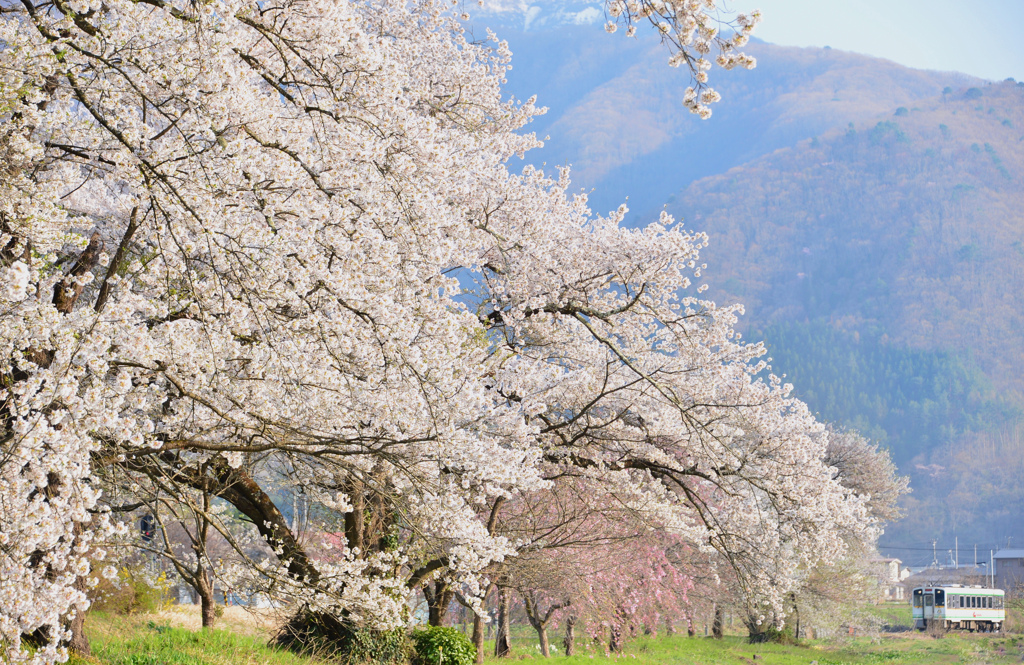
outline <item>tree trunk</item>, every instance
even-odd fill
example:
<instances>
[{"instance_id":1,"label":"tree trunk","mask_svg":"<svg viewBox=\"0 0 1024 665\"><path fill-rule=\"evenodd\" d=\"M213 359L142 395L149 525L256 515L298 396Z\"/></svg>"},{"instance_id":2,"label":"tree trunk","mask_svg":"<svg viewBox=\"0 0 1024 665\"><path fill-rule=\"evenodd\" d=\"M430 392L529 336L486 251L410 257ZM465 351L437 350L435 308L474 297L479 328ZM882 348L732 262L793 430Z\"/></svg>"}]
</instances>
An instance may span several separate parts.
<instances>
[{"instance_id":1,"label":"tree trunk","mask_svg":"<svg viewBox=\"0 0 1024 665\"><path fill-rule=\"evenodd\" d=\"M574 631L576 620L576 616L571 615L566 618L565 635L563 641L564 652L566 656L572 656L575 654L574 641Z\"/></svg>"},{"instance_id":2,"label":"tree trunk","mask_svg":"<svg viewBox=\"0 0 1024 665\"><path fill-rule=\"evenodd\" d=\"M713 639L722 639L723 635L723 612L721 606L716 603L715 607L712 631Z\"/></svg>"},{"instance_id":3,"label":"tree trunk","mask_svg":"<svg viewBox=\"0 0 1024 665\"><path fill-rule=\"evenodd\" d=\"M69 627L71 632L71 638L68 644L69 649L83 656L91 656L91 651L89 641L84 631L84 626L86 619L85 609L78 609L69 623ZM78 577L72 586L77 590L86 593L89 589L86 577ZM73 534L76 541L79 540L80 536L84 530L81 523L75 523L73 530Z\"/></svg>"},{"instance_id":4,"label":"tree trunk","mask_svg":"<svg viewBox=\"0 0 1024 665\"><path fill-rule=\"evenodd\" d=\"M425 597L428 603L428 624L431 626L443 626L446 618L449 607L454 597L454 590L445 580L438 580L434 582L434 588L430 590L430 584L425 585L423 589Z\"/></svg>"},{"instance_id":5,"label":"tree trunk","mask_svg":"<svg viewBox=\"0 0 1024 665\"><path fill-rule=\"evenodd\" d=\"M483 651L484 645L484 624L481 616L474 614L473 625L472 642L476 650L476 657L475 661L476 665L481 665L484 661L484 655Z\"/></svg>"},{"instance_id":6,"label":"tree trunk","mask_svg":"<svg viewBox=\"0 0 1024 665\"><path fill-rule=\"evenodd\" d=\"M541 652L542 656L546 658L550 656L550 644L546 625L542 625L539 627L535 627L538 634Z\"/></svg>"},{"instance_id":7,"label":"tree trunk","mask_svg":"<svg viewBox=\"0 0 1024 665\"><path fill-rule=\"evenodd\" d=\"M495 644L495 656L499 658L509 657L511 654L509 615L510 609L510 593L504 588L499 588L498 593L498 613Z\"/></svg>"},{"instance_id":8,"label":"tree trunk","mask_svg":"<svg viewBox=\"0 0 1024 665\"><path fill-rule=\"evenodd\" d=\"M84 609L78 609L71 620L70 623L71 638L68 644L69 649L81 656L91 656L91 649L88 639L84 632L84 626L86 618L86 613ZM79 577L74 584L74 589L84 592L88 590L87 580L83 577ZM79 528L76 524L76 530Z\"/></svg>"},{"instance_id":9,"label":"tree trunk","mask_svg":"<svg viewBox=\"0 0 1024 665\"><path fill-rule=\"evenodd\" d=\"M196 589L200 597L201 608L202 626L205 629L212 629L216 620L214 590L208 571L204 567L196 578Z\"/></svg>"},{"instance_id":10,"label":"tree trunk","mask_svg":"<svg viewBox=\"0 0 1024 665\"><path fill-rule=\"evenodd\" d=\"M608 647L611 653L617 653L621 651L623 646L622 633L622 627L613 624L610 628L609 643Z\"/></svg>"},{"instance_id":11,"label":"tree trunk","mask_svg":"<svg viewBox=\"0 0 1024 665\"><path fill-rule=\"evenodd\" d=\"M794 626L794 640L800 640L800 615L795 593L791 594L792 612L795 619Z\"/></svg>"},{"instance_id":12,"label":"tree trunk","mask_svg":"<svg viewBox=\"0 0 1024 665\"><path fill-rule=\"evenodd\" d=\"M555 603L550 606L546 613L541 611L536 595L532 592L524 592L523 595L527 617L530 623L538 633L539 644L543 657L550 657L550 645L548 636L547 627L554 613L564 605L560 603Z\"/></svg>"},{"instance_id":13,"label":"tree trunk","mask_svg":"<svg viewBox=\"0 0 1024 665\"><path fill-rule=\"evenodd\" d=\"M666 634L670 636L676 633L675 627L671 617L667 616L665 618L665 624Z\"/></svg>"}]
</instances>

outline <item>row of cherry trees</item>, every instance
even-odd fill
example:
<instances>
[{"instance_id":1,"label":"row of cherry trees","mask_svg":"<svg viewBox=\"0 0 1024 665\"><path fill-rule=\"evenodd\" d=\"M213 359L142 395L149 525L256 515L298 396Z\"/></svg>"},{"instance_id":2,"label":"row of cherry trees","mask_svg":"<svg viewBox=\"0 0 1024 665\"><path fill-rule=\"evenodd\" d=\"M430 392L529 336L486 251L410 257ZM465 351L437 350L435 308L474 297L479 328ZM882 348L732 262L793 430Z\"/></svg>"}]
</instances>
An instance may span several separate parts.
<instances>
[{"instance_id":1,"label":"row of cherry trees","mask_svg":"<svg viewBox=\"0 0 1024 665\"><path fill-rule=\"evenodd\" d=\"M119 552L134 515L151 515L153 535L141 547L166 558L206 599L217 575L297 607L296 636L304 620L387 629L405 625L413 588L459 595L474 608L505 562L563 569L588 601L634 622L638 586L686 588L685 568L712 557L743 592L780 616L803 570L844 556L850 531L868 538L876 527L866 497L846 489L826 462L822 428L766 365L761 344L745 344L733 329L741 310L701 299L699 252L708 240L663 218L640 230L622 226L626 208L595 216L583 196L568 195L568 175L509 169L509 161L540 143L523 129L538 111L532 102L505 99L500 88L510 55L503 42L471 43L449 4L435 0L103 0L0 0L0 493L0 643L5 661L47 663L64 658L67 645L86 651L82 620L107 552ZM758 17L722 15L711 0L615 2L607 7L612 24L651 21L670 45L674 64L688 63L695 85L682 102L703 116L717 96L706 84L712 48L724 68L754 63L737 51ZM616 589L614 543L628 539L653 550L642 580ZM282 501L301 489L314 527L300 529ZM547 616L555 597L536 588L536 616ZM596 555L578 564L575 555L591 539ZM586 514L573 514L573 496L585 497ZM731 20L738 31L727 39L718 31ZM209 554L212 541L231 556Z\"/></svg>"},{"instance_id":2,"label":"row of cherry trees","mask_svg":"<svg viewBox=\"0 0 1024 665\"><path fill-rule=\"evenodd\" d=\"M862 605L879 597L874 537L853 525L842 534L847 549L841 558L796 570L781 612L762 596L750 593L741 572L731 565L727 553L695 546L608 497L600 500L600 489L578 478L559 477L548 490L496 503L490 527L526 545L515 557L490 565L491 616L496 622L495 656L510 655L509 616L535 629L541 654L552 654L552 631L565 631L558 647L570 656L578 643L614 652L637 635L686 629L692 636L698 622L720 638L725 611L738 618L754 642L774 638L782 627L799 636L802 627L834 630L839 624L858 625L865 619L857 615ZM829 429L824 457L836 480L851 494L865 498L871 518L877 525L899 518L898 500L907 490L907 479L899 476L887 453L854 432ZM431 624L444 625L446 609L470 604L453 589L444 595L443 579L425 592ZM483 617L476 616L473 637L482 663L484 638Z\"/></svg>"}]
</instances>

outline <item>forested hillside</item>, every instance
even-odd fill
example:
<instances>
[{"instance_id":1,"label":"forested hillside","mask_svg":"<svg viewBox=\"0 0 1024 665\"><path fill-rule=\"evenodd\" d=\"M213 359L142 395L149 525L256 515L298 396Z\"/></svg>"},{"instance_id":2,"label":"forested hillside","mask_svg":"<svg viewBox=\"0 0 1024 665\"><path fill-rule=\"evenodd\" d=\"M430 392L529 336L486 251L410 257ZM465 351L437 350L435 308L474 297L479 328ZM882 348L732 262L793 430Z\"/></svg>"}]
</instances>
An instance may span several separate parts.
<instances>
[{"instance_id":1,"label":"forested hillside","mask_svg":"<svg viewBox=\"0 0 1024 665\"><path fill-rule=\"evenodd\" d=\"M710 120L703 122L683 108L682 99L689 80L683 71L667 67L668 50L652 38L640 40L604 34L598 26L561 26L556 30L500 29L500 37L508 39L514 54L508 88L522 99L537 94L539 103L550 111L530 126L540 137L551 136L544 148L526 156L533 164L572 165L573 185L589 192L593 209L603 211L616 208L627 196L637 221L660 207L671 194L692 181L715 174L848 123L864 121L918 99L940 95L942 88L982 84L962 74L914 70L886 61L831 49L801 49L754 42L746 50L758 58L758 66L752 71L715 72L714 86L723 96Z\"/></svg>"},{"instance_id":2,"label":"forested hillside","mask_svg":"<svg viewBox=\"0 0 1024 665\"><path fill-rule=\"evenodd\" d=\"M1008 536L1023 537L1017 476L993 469L1017 469L1022 452L1017 422L1024 403L1024 204L1024 88L1011 81L994 85L955 73L918 71L875 58L829 49L799 49L754 42L748 50L759 59L756 70L719 74L714 86L724 95L708 122L697 121L679 103L688 77L665 66L666 51L659 43L601 34L599 25L589 25L584 3L524 16L508 13L490 17L515 54L508 88L522 99L534 94L551 111L530 126L541 136L551 135L546 147L526 157L536 165L572 164L574 185L586 190L595 210L610 210L629 196L631 224L649 221L664 204L691 229L709 232L706 276L713 300L747 305L742 327L768 342L775 365L822 418L859 429L889 448L903 471L913 476L914 495L907 500L908 518L885 535L889 545L922 546L936 539L1005 543ZM891 551L909 560L913 551Z\"/></svg>"},{"instance_id":3,"label":"forested hillside","mask_svg":"<svg viewBox=\"0 0 1024 665\"><path fill-rule=\"evenodd\" d=\"M747 305L748 324L767 339L778 371L788 373L798 392L824 418L857 427L889 445L901 467L914 475L916 492L911 516L890 535L900 541L960 536L991 542L1012 534L1019 522L998 523L1000 508L987 502L994 489L980 482L970 492L955 488L965 465L962 452L984 446L989 462L1004 467L1020 457L1013 423L1021 412L1024 315L1024 84L1008 83L955 89L892 110L883 116L835 130L693 184L673 198L668 209L711 236L706 277L718 302L742 301Z\"/></svg>"}]
</instances>

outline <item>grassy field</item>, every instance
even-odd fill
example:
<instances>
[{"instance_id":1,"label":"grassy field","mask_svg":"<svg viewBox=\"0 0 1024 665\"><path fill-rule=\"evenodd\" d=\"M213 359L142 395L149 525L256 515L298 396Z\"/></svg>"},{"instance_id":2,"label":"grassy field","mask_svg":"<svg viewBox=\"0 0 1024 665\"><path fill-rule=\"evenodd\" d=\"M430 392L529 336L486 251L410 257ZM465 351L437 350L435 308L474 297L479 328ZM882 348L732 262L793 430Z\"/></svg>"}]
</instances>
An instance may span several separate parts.
<instances>
[{"instance_id":1,"label":"grassy field","mask_svg":"<svg viewBox=\"0 0 1024 665\"><path fill-rule=\"evenodd\" d=\"M876 640L856 638L842 644L831 644L811 641L797 645L749 645L743 637L732 636L721 639L676 637L644 638L630 645L624 654L610 658L601 653L577 655L571 658L553 657L558 662L567 665L624 660L642 665L674 665L678 664L737 665L742 663L772 665L852 665L890 663L894 665L922 663L949 664L984 664L1021 663L1024 652L1024 640L1019 637L946 636L940 639L916 634L901 634ZM497 662L489 657L488 662Z\"/></svg>"},{"instance_id":2,"label":"grassy field","mask_svg":"<svg viewBox=\"0 0 1024 665\"><path fill-rule=\"evenodd\" d=\"M585 643L580 646L581 653L571 658L558 655L551 657L552 665L593 665L597 663L625 662L641 665L729 664L785 665L938 664L1004 664L1024 662L1024 635L945 635L940 638L914 632L885 635L879 638L853 638L839 642L806 641L798 645L749 645L741 636L729 636L721 640L681 635L639 639L629 644L624 653L609 657L599 647L588 649ZM73 658L71 665L315 665L317 661L267 647L269 630L260 617L248 617L239 613L226 615L221 621L222 629L204 632L181 626L195 626L191 616L180 610L152 615L120 616L92 614L87 624L93 651L92 658ZM515 641L512 661L542 661L534 641L524 635ZM487 657L489 665L511 662Z\"/></svg>"},{"instance_id":3,"label":"grassy field","mask_svg":"<svg viewBox=\"0 0 1024 665\"><path fill-rule=\"evenodd\" d=\"M194 630L184 627L173 627L172 623L189 625L187 621L180 622L165 613L152 615L118 616L114 615L90 614L86 626L92 652L91 658L72 657L70 665L220 665L310 665L310 659L268 647L268 633L246 622L226 620L222 622L224 629L210 631Z\"/></svg>"}]
</instances>

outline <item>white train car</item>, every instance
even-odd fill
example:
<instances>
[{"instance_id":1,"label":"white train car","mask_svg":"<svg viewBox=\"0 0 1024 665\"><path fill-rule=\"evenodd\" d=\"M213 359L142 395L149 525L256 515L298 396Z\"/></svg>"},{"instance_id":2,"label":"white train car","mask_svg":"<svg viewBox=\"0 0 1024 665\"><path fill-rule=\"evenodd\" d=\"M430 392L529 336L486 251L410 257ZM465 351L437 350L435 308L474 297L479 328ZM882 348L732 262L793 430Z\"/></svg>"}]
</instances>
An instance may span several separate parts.
<instances>
[{"instance_id":1,"label":"white train car","mask_svg":"<svg viewBox=\"0 0 1024 665\"><path fill-rule=\"evenodd\" d=\"M912 593L912 612L916 628L924 630L930 627L988 632L999 631L1005 620L1005 594L1003 590L974 586L952 585L935 585L915 588Z\"/></svg>"}]
</instances>

